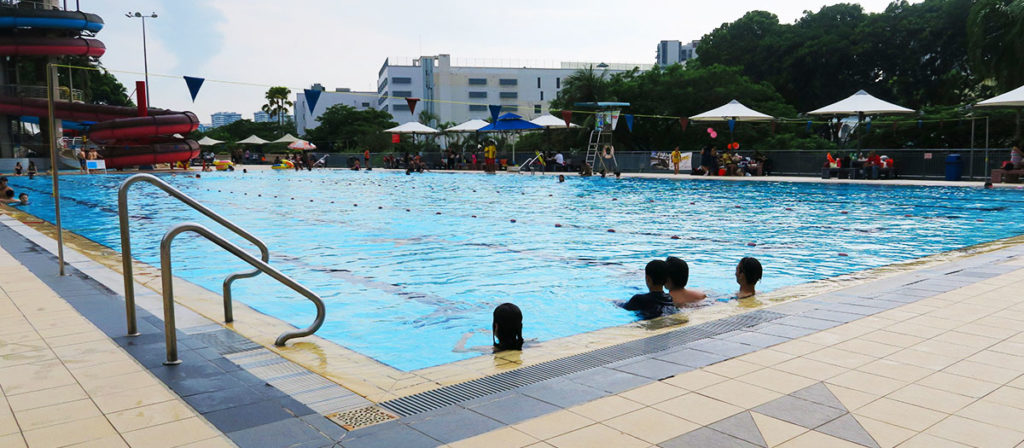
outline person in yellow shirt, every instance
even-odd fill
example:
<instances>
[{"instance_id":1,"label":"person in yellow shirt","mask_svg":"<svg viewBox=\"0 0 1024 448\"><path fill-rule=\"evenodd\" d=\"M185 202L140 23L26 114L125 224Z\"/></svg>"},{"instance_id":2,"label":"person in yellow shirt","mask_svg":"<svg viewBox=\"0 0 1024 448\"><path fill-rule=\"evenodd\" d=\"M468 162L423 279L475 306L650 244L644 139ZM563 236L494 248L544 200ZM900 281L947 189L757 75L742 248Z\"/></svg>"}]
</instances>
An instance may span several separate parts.
<instances>
[{"instance_id":1,"label":"person in yellow shirt","mask_svg":"<svg viewBox=\"0 0 1024 448\"><path fill-rule=\"evenodd\" d=\"M495 161L497 149L494 141L490 140L487 145L484 149L485 163L486 171L491 172L495 172Z\"/></svg>"},{"instance_id":2,"label":"person in yellow shirt","mask_svg":"<svg viewBox=\"0 0 1024 448\"><path fill-rule=\"evenodd\" d=\"M681 162L682 158L680 151L678 146L676 146L671 154L671 161L674 167L674 171L677 176L679 173L679 166Z\"/></svg>"}]
</instances>

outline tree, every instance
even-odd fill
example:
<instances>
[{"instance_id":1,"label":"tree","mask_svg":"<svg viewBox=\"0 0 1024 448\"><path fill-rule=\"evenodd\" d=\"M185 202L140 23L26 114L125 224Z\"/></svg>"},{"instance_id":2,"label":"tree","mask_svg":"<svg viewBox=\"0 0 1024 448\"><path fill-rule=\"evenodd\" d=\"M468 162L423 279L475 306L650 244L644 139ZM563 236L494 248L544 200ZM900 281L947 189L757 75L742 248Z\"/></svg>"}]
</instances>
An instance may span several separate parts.
<instances>
[{"instance_id":1,"label":"tree","mask_svg":"<svg viewBox=\"0 0 1024 448\"><path fill-rule=\"evenodd\" d=\"M122 106L135 107L134 103L128 95L125 86L120 83L117 79L103 68L98 66L98 69L88 71L84 92L84 100L89 103Z\"/></svg>"},{"instance_id":2,"label":"tree","mask_svg":"<svg viewBox=\"0 0 1024 448\"><path fill-rule=\"evenodd\" d=\"M289 107L293 106L293 102L289 100L292 91L286 87L277 86L269 88L265 96L267 103L261 107L262 111L272 116L276 116L278 120L278 125L283 124L283 120L289 109Z\"/></svg>"},{"instance_id":3,"label":"tree","mask_svg":"<svg viewBox=\"0 0 1024 448\"><path fill-rule=\"evenodd\" d=\"M595 71L593 66L588 67L577 71L563 80L561 89L552 104L552 108L559 109L571 109L574 102L585 102L608 101L613 99L608 97L608 87L607 70L599 72Z\"/></svg>"},{"instance_id":4,"label":"tree","mask_svg":"<svg viewBox=\"0 0 1024 448\"><path fill-rule=\"evenodd\" d=\"M321 148L335 151L368 149L374 151L380 151L388 148L390 141L389 136L381 131L397 125L388 112L373 109L359 110L349 106L339 104L329 107L317 120L319 124L316 128L307 129L304 138L308 139Z\"/></svg>"}]
</instances>

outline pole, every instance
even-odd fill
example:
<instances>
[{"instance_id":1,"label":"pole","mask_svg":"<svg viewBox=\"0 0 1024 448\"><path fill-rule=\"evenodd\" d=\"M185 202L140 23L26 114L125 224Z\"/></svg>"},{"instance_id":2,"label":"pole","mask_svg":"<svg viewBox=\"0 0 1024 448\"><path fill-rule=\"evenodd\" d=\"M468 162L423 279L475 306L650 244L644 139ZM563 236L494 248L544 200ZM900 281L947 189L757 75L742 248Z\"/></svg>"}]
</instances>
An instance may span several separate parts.
<instances>
[{"instance_id":1,"label":"pole","mask_svg":"<svg viewBox=\"0 0 1024 448\"><path fill-rule=\"evenodd\" d=\"M142 16L143 45L144 51L144 76L146 84L146 95L145 106L148 110L149 106L149 100L150 96L149 94L148 69L148 56L147 52L146 39L145 16Z\"/></svg>"},{"instance_id":2,"label":"pole","mask_svg":"<svg viewBox=\"0 0 1024 448\"><path fill-rule=\"evenodd\" d=\"M971 133L970 146L970 152L971 156L970 161L970 168L969 177L974 180L974 171L975 139L975 124L976 118L972 117Z\"/></svg>"},{"instance_id":3,"label":"pole","mask_svg":"<svg viewBox=\"0 0 1024 448\"><path fill-rule=\"evenodd\" d=\"M48 114L49 122L48 126L49 132L49 144L51 165L52 185L55 213L55 222L57 229L57 241L59 268L59 275L64 276L65 272L62 225L60 207L59 178L59 171L57 161L56 129L55 124L55 107L54 103L55 99L57 74L57 67L51 63L47 67L47 86Z\"/></svg>"},{"instance_id":4,"label":"pole","mask_svg":"<svg viewBox=\"0 0 1024 448\"><path fill-rule=\"evenodd\" d=\"M990 168L989 161L989 121L990 117L986 115L985 142L985 172L987 173Z\"/></svg>"}]
</instances>

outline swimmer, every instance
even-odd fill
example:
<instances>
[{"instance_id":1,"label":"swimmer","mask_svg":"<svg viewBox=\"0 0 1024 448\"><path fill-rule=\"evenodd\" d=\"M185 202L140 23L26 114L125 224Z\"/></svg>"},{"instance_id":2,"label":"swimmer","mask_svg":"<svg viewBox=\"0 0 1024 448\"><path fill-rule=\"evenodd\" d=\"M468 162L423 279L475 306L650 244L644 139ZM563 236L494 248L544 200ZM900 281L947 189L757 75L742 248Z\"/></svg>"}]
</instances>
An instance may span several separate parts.
<instances>
[{"instance_id":1,"label":"swimmer","mask_svg":"<svg viewBox=\"0 0 1024 448\"><path fill-rule=\"evenodd\" d=\"M243 174L246 174L247 173L247 169L243 168Z\"/></svg>"},{"instance_id":2,"label":"swimmer","mask_svg":"<svg viewBox=\"0 0 1024 448\"><path fill-rule=\"evenodd\" d=\"M25 192L18 195L18 199L15 199L13 190L7 190L4 194L2 199L0 199L0 202L10 205L26 205L29 203L28 196Z\"/></svg>"},{"instance_id":3,"label":"swimmer","mask_svg":"<svg viewBox=\"0 0 1024 448\"><path fill-rule=\"evenodd\" d=\"M984 184L984 189L992 189L993 187L993 183L989 181L986 181Z\"/></svg>"},{"instance_id":4,"label":"swimmer","mask_svg":"<svg viewBox=\"0 0 1024 448\"><path fill-rule=\"evenodd\" d=\"M762 277L763 271L761 264L756 258L750 257L743 257L737 265L735 276L740 288L736 295L737 299L742 299L754 296L756 294L755 285Z\"/></svg>"},{"instance_id":5,"label":"swimmer","mask_svg":"<svg viewBox=\"0 0 1024 448\"><path fill-rule=\"evenodd\" d=\"M511 303L504 303L495 308L493 313L492 330L492 340L495 352L507 350L521 350L524 342L522 334L522 325L523 317L520 309L515 305Z\"/></svg>"},{"instance_id":6,"label":"swimmer","mask_svg":"<svg viewBox=\"0 0 1024 448\"><path fill-rule=\"evenodd\" d=\"M668 277L669 271L667 263L662 260L652 260L645 266L645 280L649 291L644 294L637 294L631 297L629 301L622 305L624 309L637 312L643 319L652 319L667 314L675 314L677 310L670 296L664 293L664 288Z\"/></svg>"},{"instance_id":7,"label":"swimmer","mask_svg":"<svg viewBox=\"0 0 1024 448\"><path fill-rule=\"evenodd\" d=\"M201 178L201 176L198 172L195 176L196 180L197 179Z\"/></svg>"},{"instance_id":8,"label":"swimmer","mask_svg":"<svg viewBox=\"0 0 1024 448\"><path fill-rule=\"evenodd\" d=\"M668 266L668 279L665 285L668 290L673 303L678 307L699 302L707 298L706 294L700 291L686 288L688 282L689 272L688 264L683 260L679 258L670 256L665 261Z\"/></svg>"},{"instance_id":9,"label":"swimmer","mask_svg":"<svg viewBox=\"0 0 1024 448\"><path fill-rule=\"evenodd\" d=\"M563 175L559 175L558 178L558 182L560 183L564 183L565 181L565 176Z\"/></svg>"}]
</instances>

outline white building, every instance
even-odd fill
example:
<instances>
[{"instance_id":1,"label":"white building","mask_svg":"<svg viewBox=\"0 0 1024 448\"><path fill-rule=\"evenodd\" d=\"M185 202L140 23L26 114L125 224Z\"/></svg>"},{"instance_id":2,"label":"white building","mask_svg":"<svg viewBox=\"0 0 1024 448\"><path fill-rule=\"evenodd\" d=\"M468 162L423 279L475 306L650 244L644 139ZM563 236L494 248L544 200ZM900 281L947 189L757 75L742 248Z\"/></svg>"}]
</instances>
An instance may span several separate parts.
<instances>
[{"instance_id":1,"label":"white building","mask_svg":"<svg viewBox=\"0 0 1024 448\"><path fill-rule=\"evenodd\" d=\"M268 122L278 123L278 118L276 115L274 116L262 111L257 111L253 113L253 121L257 123ZM283 123L286 123L294 119L292 115L284 114L281 118Z\"/></svg>"},{"instance_id":2,"label":"white building","mask_svg":"<svg viewBox=\"0 0 1024 448\"><path fill-rule=\"evenodd\" d=\"M375 107L377 100L377 92L353 91L347 88L338 88L333 91L327 91L320 83L312 85L310 90L318 90L322 92L317 100L316 105L311 114L307 104L304 92L298 92L294 101L295 121L297 135L302 136L307 129L318 127L317 119L329 107L340 104L346 105L359 110L367 110Z\"/></svg>"},{"instance_id":3,"label":"white building","mask_svg":"<svg viewBox=\"0 0 1024 448\"><path fill-rule=\"evenodd\" d=\"M399 124L418 120L419 113L426 111L438 117L440 122L460 123L472 119L485 119L490 116L488 105L502 105L502 113L513 112L528 119L548 113L550 101L555 98L564 80L578 70L592 66L598 71L607 71L608 75L636 68L649 69L651 64L563 63L551 68L528 67L518 64L507 67L485 65L479 66L452 66L450 55L443 54L435 56L423 56L400 65L390 58L385 61L378 74L378 91L374 106L380 110L388 110ZM405 97L421 98L414 113L410 113Z\"/></svg>"},{"instance_id":4,"label":"white building","mask_svg":"<svg viewBox=\"0 0 1024 448\"><path fill-rule=\"evenodd\" d=\"M678 63L683 63L698 56L696 50L700 40L694 40L686 44L684 44L677 40L663 40L658 44L656 58L656 65L662 66L666 66Z\"/></svg>"},{"instance_id":5,"label":"white building","mask_svg":"<svg viewBox=\"0 0 1024 448\"><path fill-rule=\"evenodd\" d=\"M241 113L229 112L218 112L211 115L211 126L214 128L226 125L242 119Z\"/></svg>"}]
</instances>

